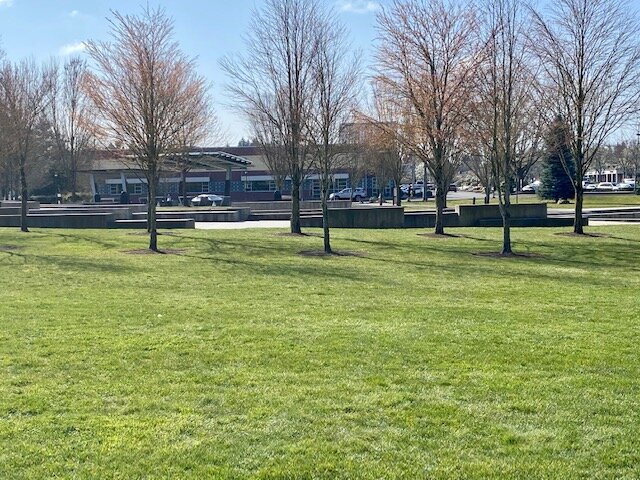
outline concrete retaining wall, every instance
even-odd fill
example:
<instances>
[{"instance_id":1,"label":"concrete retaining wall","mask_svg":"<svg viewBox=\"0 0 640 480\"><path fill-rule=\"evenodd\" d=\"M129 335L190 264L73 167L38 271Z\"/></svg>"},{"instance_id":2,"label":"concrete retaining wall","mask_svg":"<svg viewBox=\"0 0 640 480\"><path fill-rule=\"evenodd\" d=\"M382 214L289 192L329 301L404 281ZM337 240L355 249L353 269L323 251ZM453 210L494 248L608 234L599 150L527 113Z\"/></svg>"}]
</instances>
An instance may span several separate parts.
<instances>
[{"instance_id":1,"label":"concrete retaining wall","mask_svg":"<svg viewBox=\"0 0 640 480\"><path fill-rule=\"evenodd\" d=\"M0 207L6 207L21 208L21 201L20 201L1 200L3 201L0 201ZM27 204L28 209L40 208L40 203L35 201L28 201Z\"/></svg>"},{"instance_id":2,"label":"concrete retaining wall","mask_svg":"<svg viewBox=\"0 0 640 480\"><path fill-rule=\"evenodd\" d=\"M84 215L103 214L107 213L113 215L113 220L128 219L132 219L132 213L130 209L124 208L94 207L96 208L43 208L30 211L30 215L53 215L51 216L60 215Z\"/></svg>"},{"instance_id":3,"label":"concrete retaining wall","mask_svg":"<svg viewBox=\"0 0 640 480\"><path fill-rule=\"evenodd\" d=\"M331 228L361 228L365 229L388 228L402 228L404 225L404 207L358 207L360 208L338 209L329 208L329 224ZM302 227L322 227L322 215L302 216L301 221Z\"/></svg>"},{"instance_id":4,"label":"concrete retaining wall","mask_svg":"<svg viewBox=\"0 0 640 480\"><path fill-rule=\"evenodd\" d=\"M512 219L511 226L516 227L569 227L574 225L574 219L569 217L550 217L548 218L520 218ZM484 227L502 227L503 223L501 219L480 219L477 226ZM583 226L588 226L588 219L584 217L583 222Z\"/></svg>"},{"instance_id":5,"label":"concrete retaining wall","mask_svg":"<svg viewBox=\"0 0 640 480\"><path fill-rule=\"evenodd\" d=\"M161 211L157 212L157 219L163 219L188 218L194 219L197 222L240 222L248 219L250 211L249 209L231 209L227 210L201 210L179 211ZM146 220L146 212L144 213L134 213L133 218L139 220Z\"/></svg>"},{"instance_id":6,"label":"concrete retaining wall","mask_svg":"<svg viewBox=\"0 0 640 480\"><path fill-rule=\"evenodd\" d=\"M181 219L157 219L156 223L157 229L195 229L195 221L192 219L187 219L183 218ZM147 229L147 220L119 220L110 225L112 228L131 229Z\"/></svg>"},{"instance_id":7,"label":"concrete retaining wall","mask_svg":"<svg viewBox=\"0 0 640 480\"><path fill-rule=\"evenodd\" d=\"M459 218L459 226L475 226L479 225L480 220L497 219L501 219L501 213L498 205L460 205L455 208ZM547 203L539 203L537 204L512 204L510 208L511 219L526 218L547 218Z\"/></svg>"},{"instance_id":8,"label":"concrete retaining wall","mask_svg":"<svg viewBox=\"0 0 640 480\"><path fill-rule=\"evenodd\" d=\"M270 211L291 211L291 201L273 201L271 202L234 202L232 207L238 207L249 208L253 211L261 211L265 210ZM316 210L321 209L321 201L301 201L300 206L301 210ZM330 201L330 209L346 208L350 208L352 204L349 200L339 200L337 201Z\"/></svg>"},{"instance_id":9,"label":"concrete retaining wall","mask_svg":"<svg viewBox=\"0 0 640 480\"><path fill-rule=\"evenodd\" d=\"M113 221L113 215L108 213L93 213L91 214L61 214L39 215L29 214L27 221L28 227L41 228L79 228L96 229L107 228ZM20 227L20 215L0 216L0 226L7 227Z\"/></svg>"},{"instance_id":10,"label":"concrete retaining wall","mask_svg":"<svg viewBox=\"0 0 640 480\"><path fill-rule=\"evenodd\" d=\"M0 215L20 215L21 213L21 208L19 207L0 207Z\"/></svg>"},{"instance_id":11,"label":"concrete retaining wall","mask_svg":"<svg viewBox=\"0 0 640 480\"><path fill-rule=\"evenodd\" d=\"M436 220L436 212L407 212L404 217L404 228L435 228ZM459 217L455 212L445 212L443 218L443 225L446 227L460 227Z\"/></svg>"}]
</instances>

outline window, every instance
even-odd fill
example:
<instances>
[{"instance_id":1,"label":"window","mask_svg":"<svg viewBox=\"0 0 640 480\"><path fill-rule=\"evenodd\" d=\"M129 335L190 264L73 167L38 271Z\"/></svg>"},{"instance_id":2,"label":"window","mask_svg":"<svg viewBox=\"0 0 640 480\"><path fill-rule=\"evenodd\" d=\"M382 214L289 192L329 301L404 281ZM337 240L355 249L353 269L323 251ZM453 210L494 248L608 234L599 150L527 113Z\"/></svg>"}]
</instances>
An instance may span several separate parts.
<instances>
[{"instance_id":1,"label":"window","mask_svg":"<svg viewBox=\"0 0 640 480\"><path fill-rule=\"evenodd\" d=\"M122 185L119 183L115 184L108 184L108 194L111 195L118 195L121 193L122 189Z\"/></svg>"},{"instance_id":2,"label":"window","mask_svg":"<svg viewBox=\"0 0 640 480\"><path fill-rule=\"evenodd\" d=\"M209 182L187 182L187 192L200 194L201 193L209 193Z\"/></svg>"},{"instance_id":3,"label":"window","mask_svg":"<svg viewBox=\"0 0 640 480\"><path fill-rule=\"evenodd\" d=\"M170 182L166 183L166 189L167 193L178 193L179 187L179 183L175 182Z\"/></svg>"},{"instance_id":4,"label":"window","mask_svg":"<svg viewBox=\"0 0 640 480\"><path fill-rule=\"evenodd\" d=\"M271 180L249 180L246 184L246 191L261 192L271 192L276 190L275 182Z\"/></svg>"},{"instance_id":5,"label":"window","mask_svg":"<svg viewBox=\"0 0 640 480\"><path fill-rule=\"evenodd\" d=\"M338 191L348 187L348 179L344 178L334 179L334 188Z\"/></svg>"},{"instance_id":6,"label":"window","mask_svg":"<svg viewBox=\"0 0 640 480\"><path fill-rule=\"evenodd\" d=\"M130 184L129 189L130 193L140 195L144 193L143 184L141 183L138 183L134 184Z\"/></svg>"},{"instance_id":7,"label":"window","mask_svg":"<svg viewBox=\"0 0 640 480\"><path fill-rule=\"evenodd\" d=\"M311 192L312 198L320 198L321 194L321 185L319 180L312 180L311 183Z\"/></svg>"}]
</instances>

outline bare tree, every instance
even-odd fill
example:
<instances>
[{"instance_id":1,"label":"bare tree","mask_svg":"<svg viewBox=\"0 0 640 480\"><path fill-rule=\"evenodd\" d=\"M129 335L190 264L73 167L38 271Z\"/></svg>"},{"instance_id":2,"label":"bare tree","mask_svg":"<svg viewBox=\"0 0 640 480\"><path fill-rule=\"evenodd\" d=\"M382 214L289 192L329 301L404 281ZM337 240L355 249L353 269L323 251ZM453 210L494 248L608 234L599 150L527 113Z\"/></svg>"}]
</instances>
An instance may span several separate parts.
<instances>
[{"instance_id":1,"label":"bare tree","mask_svg":"<svg viewBox=\"0 0 640 480\"><path fill-rule=\"evenodd\" d=\"M13 190L13 170L9 149L7 135L8 137L8 119L7 115L4 95L0 94L0 199L7 199ZM4 66L4 51L0 47L0 65Z\"/></svg>"},{"instance_id":2,"label":"bare tree","mask_svg":"<svg viewBox=\"0 0 640 480\"><path fill-rule=\"evenodd\" d=\"M569 127L570 146L575 163L575 176L573 180L576 197L574 230L576 234L583 234L583 177L596 158L601 147L609 136L632 118L640 107L640 52L638 36L639 27L638 16L626 0L556 0L552 5L546 18L541 12L532 10L534 25L532 44L543 66L549 95L553 100L547 104L556 106L549 116L559 115Z\"/></svg>"},{"instance_id":3,"label":"bare tree","mask_svg":"<svg viewBox=\"0 0 640 480\"><path fill-rule=\"evenodd\" d=\"M89 163L88 154L94 138L91 117L90 107L83 84L86 72L86 62L77 57L66 61L61 70L57 63L53 64L52 98L50 103L51 119L58 160L63 169L72 200L76 200L78 170Z\"/></svg>"},{"instance_id":4,"label":"bare tree","mask_svg":"<svg viewBox=\"0 0 640 480\"><path fill-rule=\"evenodd\" d=\"M397 158L396 151L388 149L387 146L382 145L377 140L379 139L377 130L371 129L369 131L371 135L368 140L366 147L368 151L367 157L370 168L374 174L376 182L376 188L378 192L378 199L379 205L383 205L384 201L384 191L392 176L391 168L394 162Z\"/></svg>"},{"instance_id":5,"label":"bare tree","mask_svg":"<svg viewBox=\"0 0 640 480\"><path fill-rule=\"evenodd\" d=\"M315 166L320 176L321 200L323 227L324 253L331 254L328 209L328 198L333 176L345 152L340 145L341 128L349 119L356 106L358 91L358 80L360 69L358 58L348 56L347 32L334 15L323 12L320 27L317 32L317 48L312 59L313 77L312 88L314 101L312 103L306 131L311 142Z\"/></svg>"},{"instance_id":6,"label":"bare tree","mask_svg":"<svg viewBox=\"0 0 640 480\"><path fill-rule=\"evenodd\" d=\"M402 141L415 157L425 163L436 184L436 234L444 234L443 211L449 186L455 173L460 157L457 153L460 130L466 119L466 110L472 93L472 81L479 64L479 50L474 40L477 21L472 9L443 0L395 0L390 9L384 9L378 16L378 26L382 40L377 55L377 80L391 93L390 98L395 99L401 108L407 106L407 129Z\"/></svg>"},{"instance_id":7,"label":"bare tree","mask_svg":"<svg viewBox=\"0 0 640 480\"><path fill-rule=\"evenodd\" d=\"M28 232L28 199L27 170L33 166L32 162L38 155L37 147L41 145L38 138L42 132L42 122L45 111L49 105L52 80L51 70L43 66L39 66L32 60L25 60L13 65L8 62L4 63L0 72L0 103L4 105L4 133L6 149L9 156L13 155L17 160L20 182L21 208L21 231Z\"/></svg>"},{"instance_id":8,"label":"bare tree","mask_svg":"<svg viewBox=\"0 0 640 480\"><path fill-rule=\"evenodd\" d=\"M624 143L624 149L621 155L620 165L623 169L626 177L630 177L636 180L640 170L640 133L634 133L628 136Z\"/></svg>"},{"instance_id":9,"label":"bare tree","mask_svg":"<svg viewBox=\"0 0 640 480\"><path fill-rule=\"evenodd\" d=\"M369 124L367 139L368 147L374 157L375 170L384 175L385 179L389 179L393 181L395 205L401 206L401 182L405 172L405 165L410 157L410 153L403 140L410 137L411 133L407 132L408 128L405 116L409 109L400 105L391 97L392 93L386 91L384 83L373 81L373 104L371 116L367 116L365 120Z\"/></svg>"},{"instance_id":10,"label":"bare tree","mask_svg":"<svg viewBox=\"0 0 640 480\"><path fill-rule=\"evenodd\" d=\"M486 4L486 35L485 50L486 56L478 75L477 100L474 104L473 116L482 146L491 167L503 223L503 243L501 253L508 256L512 253L511 238L511 192L516 186L518 158L525 141L529 141L529 117L526 112L533 106L531 93L533 78L529 65L524 33L524 20L519 7L519 2L515 0L488 0Z\"/></svg>"},{"instance_id":11,"label":"bare tree","mask_svg":"<svg viewBox=\"0 0 640 480\"><path fill-rule=\"evenodd\" d=\"M518 124L519 126L516 137L515 149L514 168L517 192L523 187L523 183L535 165L542 159L544 150L542 145L543 141L544 117L541 113L542 106L540 97L536 93L534 89L533 95L528 95L523 98L524 105L519 113L521 120ZM532 75L531 80L532 84L537 84L535 79Z\"/></svg>"},{"instance_id":12,"label":"bare tree","mask_svg":"<svg viewBox=\"0 0 640 480\"><path fill-rule=\"evenodd\" d=\"M200 142L213 143L220 141L223 137L219 120L213 111L209 96L205 94L199 97L193 104L191 114L187 120L177 133L176 138L177 143L170 153L169 157L172 162L171 167L175 168L180 174L179 196L184 207L191 206L187 199L187 188L186 175L194 166L190 154Z\"/></svg>"},{"instance_id":13,"label":"bare tree","mask_svg":"<svg viewBox=\"0 0 640 480\"><path fill-rule=\"evenodd\" d=\"M366 149L363 148L365 131L361 127L369 122L367 119L363 119L356 113L355 123L346 123L341 126L340 139L344 153L340 158L340 163L339 168L347 173L349 180L349 184L352 189L357 188L365 177L367 173Z\"/></svg>"},{"instance_id":14,"label":"bare tree","mask_svg":"<svg viewBox=\"0 0 640 480\"><path fill-rule=\"evenodd\" d=\"M287 160L287 153L280 132L272 122L266 117L257 115L253 122L252 128L257 142L260 146L264 154L266 164L273 178L277 191L283 192L285 183L289 170L289 163Z\"/></svg>"},{"instance_id":15,"label":"bare tree","mask_svg":"<svg viewBox=\"0 0 640 480\"><path fill-rule=\"evenodd\" d=\"M305 130L310 112L314 79L313 66L318 46L318 29L322 26L319 0L266 0L264 7L254 13L246 44L247 55L236 60L227 57L220 64L232 80L227 89L237 101L240 110L253 125L258 120L261 125L270 124L284 147L285 156L292 185L291 233L301 234L300 215L300 199L301 187L311 162Z\"/></svg>"},{"instance_id":16,"label":"bare tree","mask_svg":"<svg viewBox=\"0 0 640 480\"><path fill-rule=\"evenodd\" d=\"M148 7L139 15L124 15L114 11L109 22L113 42L87 41L87 52L96 64L96 70L87 75L87 91L97 110L102 134L111 141L125 145L134 157L135 161L146 177L148 188L148 228L150 235L149 249L157 252L156 207L156 194L161 170L166 157L181 145L181 134L194 120L194 115L198 115L207 89L204 79L196 73L194 61L186 57L173 39L173 23L162 9L153 10Z\"/></svg>"},{"instance_id":17,"label":"bare tree","mask_svg":"<svg viewBox=\"0 0 640 480\"><path fill-rule=\"evenodd\" d=\"M478 151L478 146L475 144L470 153L465 154L462 160L465 166L470 170L480 183L484 190L484 204L490 204L491 190L494 183L492 167L487 157Z\"/></svg>"}]
</instances>

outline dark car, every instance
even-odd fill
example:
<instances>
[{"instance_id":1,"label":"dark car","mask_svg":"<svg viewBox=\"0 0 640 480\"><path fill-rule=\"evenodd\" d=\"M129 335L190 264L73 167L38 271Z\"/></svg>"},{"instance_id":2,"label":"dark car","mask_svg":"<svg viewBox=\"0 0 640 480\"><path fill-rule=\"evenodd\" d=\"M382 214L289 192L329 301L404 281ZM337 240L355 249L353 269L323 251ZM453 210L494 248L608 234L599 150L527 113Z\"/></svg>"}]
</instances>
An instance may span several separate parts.
<instances>
[{"instance_id":1,"label":"dark car","mask_svg":"<svg viewBox=\"0 0 640 480\"><path fill-rule=\"evenodd\" d=\"M451 192L457 192L457 185L453 183L451 183L448 188L448 191Z\"/></svg>"}]
</instances>

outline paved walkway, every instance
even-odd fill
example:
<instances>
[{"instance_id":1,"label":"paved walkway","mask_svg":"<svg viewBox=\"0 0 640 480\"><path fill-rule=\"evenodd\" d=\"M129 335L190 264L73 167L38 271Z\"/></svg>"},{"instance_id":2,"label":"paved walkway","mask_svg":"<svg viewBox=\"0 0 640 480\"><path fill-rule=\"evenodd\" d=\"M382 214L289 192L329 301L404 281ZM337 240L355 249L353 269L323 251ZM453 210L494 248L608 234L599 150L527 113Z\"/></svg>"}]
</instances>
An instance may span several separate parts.
<instances>
[{"instance_id":1,"label":"paved walkway","mask_svg":"<svg viewBox=\"0 0 640 480\"><path fill-rule=\"evenodd\" d=\"M288 229L290 226L290 220L261 220L257 221L233 222L195 222L195 229L243 229L266 228L284 228Z\"/></svg>"},{"instance_id":2,"label":"paved walkway","mask_svg":"<svg viewBox=\"0 0 640 480\"><path fill-rule=\"evenodd\" d=\"M640 222L629 222L613 220L598 220L590 219L589 222L589 226L604 226L619 225L636 226L640 226Z\"/></svg>"}]
</instances>

